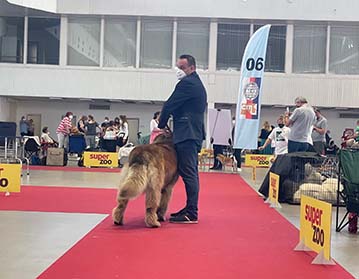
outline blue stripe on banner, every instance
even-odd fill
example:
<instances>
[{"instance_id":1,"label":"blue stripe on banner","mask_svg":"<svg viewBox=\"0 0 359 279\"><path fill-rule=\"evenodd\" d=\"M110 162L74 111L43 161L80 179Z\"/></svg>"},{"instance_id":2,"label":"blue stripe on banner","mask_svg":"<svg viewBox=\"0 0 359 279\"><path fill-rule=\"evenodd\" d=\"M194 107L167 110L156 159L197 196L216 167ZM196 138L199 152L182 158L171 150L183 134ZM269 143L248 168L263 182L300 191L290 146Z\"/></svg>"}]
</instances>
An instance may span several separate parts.
<instances>
[{"instance_id":1,"label":"blue stripe on banner","mask_svg":"<svg viewBox=\"0 0 359 279\"><path fill-rule=\"evenodd\" d=\"M263 78L266 54L268 38L271 25L265 25L256 31L252 36L246 46L242 61L240 83L239 90L236 113L236 119L234 143L234 148L247 149L257 149L259 124L260 120L260 115L262 91Z\"/></svg>"}]
</instances>

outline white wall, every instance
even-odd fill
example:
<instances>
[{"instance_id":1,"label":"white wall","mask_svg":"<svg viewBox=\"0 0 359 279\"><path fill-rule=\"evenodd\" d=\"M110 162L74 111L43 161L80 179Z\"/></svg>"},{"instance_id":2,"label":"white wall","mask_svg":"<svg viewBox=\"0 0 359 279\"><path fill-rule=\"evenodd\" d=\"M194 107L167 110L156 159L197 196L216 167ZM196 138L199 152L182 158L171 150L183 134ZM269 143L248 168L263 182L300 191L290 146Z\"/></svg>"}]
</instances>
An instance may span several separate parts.
<instances>
[{"instance_id":1,"label":"white wall","mask_svg":"<svg viewBox=\"0 0 359 279\"><path fill-rule=\"evenodd\" d=\"M56 66L0 64L0 96L55 97L80 98L143 100L165 101L175 87L176 79L174 70L132 69L109 69L103 70L99 68L63 67ZM359 100L358 96L359 80L357 76L322 75L301 75L266 73L263 85L263 105L292 105L296 96L305 96L312 105L326 107L346 107L355 108L359 107ZM237 73L199 71L200 76L207 89L208 95L208 102L215 103L230 103L235 104L237 100L240 74Z\"/></svg>"},{"instance_id":2,"label":"white wall","mask_svg":"<svg viewBox=\"0 0 359 279\"><path fill-rule=\"evenodd\" d=\"M128 15L152 16L194 17L260 19L300 20L339 21L358 21L357 12L359 8L359 2L355 0L338 1L338 0L270 0L231 0L217 1L199 0L195 1L189 0L183 0L179 2L164 0L155 0L151 1L145 0L105 0L11 0L0 0L6 2L28 8L32 13L32 9L54 13L63 14Z\"/></svg>"},{"instance_id":3,"label":"white wall","mask_svg":"<svg viewBox=\"0 0 359 279\"><path fill-rule=\"evenodd\" d=\"M135 1L131 0L75 0L58 0L58 13L77 14L101 14L124 15L163 16L188 17L238 18L260 19L310 20L358 21L357 11L359 10L359 2L355 0L337 1L339 0L236 0L213 1L203 0L184 0L177 2L166 0L156 0L152 1L144 0L139 0Z\"/></svg>"},{"instance_id":4,"label":"white wall","mask_svg":"<svg viewBox=\"0 0 359 279\"><path fill-rule=\"evenodd\" d=\"M8 2L15 5L24 6L22 7L37 9L49 12L53 12L54 14L57 10L57 0L7 0L7 2Z\"/></svg>"},{"instance_id":5,"label":"white wall","mask_svg":"<svg viewBox=\"0 0 359 279\"><path fill-rule=\"evenodd\" d=\"M52 100L50 101L16 101L16 116L13 117L18 120L24 115L34 113L42 115L42 126L48 126L52 135L56 135L55 132L61 118L67 111L71 111L77 116L92 114L98 122L102 122L105 116L112 118L112 119L120 114L125 114L129 118L140 118L140 125L139 130L145 134L149 133L149 124L154 112L161 110L161 105L111 103L111 111L95 110L88 110L89 102L74 100L73 102ZM340 145L340 138L345 127L346 128L351 128L355 127L357 119L339 119L339 113L344 111L323 109L322 113L328 120L328 125L332 136L338 145ZM261 113L261 126L267 119L271 124L276 125L276 121L279 115L283 114L285 111L285 107L281 108L275 108L263 107ZM233 105L231 109L232 111L232 115L235 115L235 106ZM293 105L290 110L294 109Z\"/></svg>"},{"instance_id":6,"label":"white wall","mask_svg":"<svg viewBox=\"0 0 359 279\"><path fill-rule=\"evenodd\" d=\"M48 126L51 134L56 137L56 130L62 116L66 114L69 110L77 116L77 120L82 115L88 115L90 114L94 116L96 121L101 124L106 116L113 119L121 114L125 115L129 118L140 118L139 129L144 134L149 133L149 125L155 111L159 111L162 107L158 105L136 104L131 104L111 103L111 110L89 110L89 102L76 100L71 102L67 101L49 100L51 101L16 101L16 119L20 119L22 115L33 114L41 114L42 121L41 126Z\"/></svg>"}]
</instances>

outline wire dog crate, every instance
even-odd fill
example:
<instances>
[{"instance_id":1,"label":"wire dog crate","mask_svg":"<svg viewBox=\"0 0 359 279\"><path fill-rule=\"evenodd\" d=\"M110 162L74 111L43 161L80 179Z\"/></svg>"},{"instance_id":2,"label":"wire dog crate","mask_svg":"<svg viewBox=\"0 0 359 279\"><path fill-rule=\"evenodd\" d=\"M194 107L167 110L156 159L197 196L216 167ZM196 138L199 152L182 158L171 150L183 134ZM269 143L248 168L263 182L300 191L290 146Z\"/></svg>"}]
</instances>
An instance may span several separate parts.
<instances>
[{"instance_id":1,"label":"wire dog crate","mask_svg":"<svg viewBox=\"0 0 359 279\"><path fill-rule=\"evenodd\" d=\"M292 171L291 179L283 182L283 184L289 183L293 185L287 189L292 189L291 193L286 193L289 195L288 200L289 203L299 204L300 202L301 195L309 196L333 204L337 204L337 196L338 180L338 158L335 156L329 156L318 159L314 159L303 161L299 159L294 161L294 165ZM340 189L342 189L343 185L340 185Z\"/></svg>"}]
</instances>

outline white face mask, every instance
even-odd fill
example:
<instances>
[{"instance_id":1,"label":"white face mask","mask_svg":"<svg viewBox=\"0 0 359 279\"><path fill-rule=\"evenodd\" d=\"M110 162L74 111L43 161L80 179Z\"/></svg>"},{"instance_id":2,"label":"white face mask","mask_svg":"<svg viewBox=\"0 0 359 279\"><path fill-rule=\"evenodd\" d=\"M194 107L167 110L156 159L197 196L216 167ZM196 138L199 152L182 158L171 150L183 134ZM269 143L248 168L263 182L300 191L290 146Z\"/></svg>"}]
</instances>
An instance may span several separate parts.
<instances>
[{"instance_id":1,"label":"white face mask","mask_svg":"<svg viewBox=\"0 0 359 279\"><path fill-rule=\"evenodd\" d=\"M69 115L69 119L72 120L73 119L73 115Z\"/></svg>"},{"instance_id":2,"label":"white face mask","mask_svg":"<svg viewBox=\"0 0 359 279\"><path fill-rule=\"evenodd\" d=\"M186 73L182 70L178 68L176 68L176 75L178 80L182 80L185 76L186 78Z\"/></svg>"}]
</instances>

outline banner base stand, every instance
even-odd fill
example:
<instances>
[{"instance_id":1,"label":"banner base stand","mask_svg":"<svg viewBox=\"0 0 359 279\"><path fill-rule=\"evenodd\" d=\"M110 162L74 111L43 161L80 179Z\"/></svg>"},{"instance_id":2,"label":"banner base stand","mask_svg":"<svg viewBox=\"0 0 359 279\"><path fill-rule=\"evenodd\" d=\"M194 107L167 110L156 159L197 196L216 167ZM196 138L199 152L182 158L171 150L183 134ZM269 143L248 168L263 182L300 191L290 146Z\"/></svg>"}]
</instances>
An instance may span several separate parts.
<instances>
[{"instance_id":1,"label":"banner base stand","mask_svg":"<svg viewBox=\"0 0 359 279\"><path fill-rule=\"evenodd\" d=\"M329 260L324 257L323 249L314 259L312 262L312 264L321 265L336 265L336 263L330 258Z\"/></svg>"},{"instance_id":2,"label":"banner base stand","mask_svg":"<svg viewBox=\"0 0 359 279\"><path fill-rule=\"evenodd\" d=\"M272 208L280 208L278 209L282 208L281 204L278 202L274 203L271 203L270 206Z\"/></svg>"},{"instance_id":3,"label":"banner base stand","mask_svg":"<svg viewBox=\"0 0 359 279\"><path fill-rule=\"evenodd\" d=\"M256 166L252 167L252 180L255 181L256 181L256 167L254 167Z\"/></svg>"},{"instance_id":4,"label":"banner base stand","mask_svg":"<svg viewBox=\"0 0 359 279\"><path fill-rule=\"evenodd\" d=\"M303 241L301 240L294 249L294 251L312 251L311 249L306 246L305 245Z\"/></svg>"},{"instance_id":5,"label":"banner base stand","mask_svg":"<svg viewBox=\"0 0 359 279\"><path fill-rule=\"evenodd\" d=\"M270 204L270 208L282 208L281 204L278 202L274 202L274 203L270 201L270 198L267 198L264 203Z\"/></svg>"}]
</instances>

